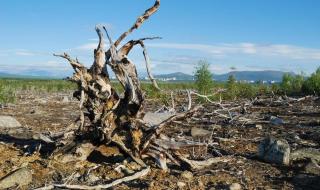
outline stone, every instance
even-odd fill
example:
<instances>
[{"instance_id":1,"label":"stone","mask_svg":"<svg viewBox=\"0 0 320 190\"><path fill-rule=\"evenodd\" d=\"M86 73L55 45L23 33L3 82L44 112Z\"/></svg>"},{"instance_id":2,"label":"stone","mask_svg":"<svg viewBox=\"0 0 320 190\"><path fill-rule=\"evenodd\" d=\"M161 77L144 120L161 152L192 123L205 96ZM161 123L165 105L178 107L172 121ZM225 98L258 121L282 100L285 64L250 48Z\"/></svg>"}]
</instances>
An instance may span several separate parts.
<instances>
[{"instance_id":1,"label":"stone","mask_svg":"<svg viewBox=\"0 0 320 190\"><path fill-rule=\"evenodd\" d=\"M290 159L290 147L288 143L285 139L277 139L273 137L268 137L263 140L262 141L259 146L258 155L261 159L267 162L274 163L282 165L289 165Z\"/></svg>"},{"instance_id":2,"label":"stone","mask_svg":"<svg viewBox=\"0 0 320 190\"><path fill-rule=\"evenodd\" d=\"M181 173L181 177L185 179L190 180L194 177L193 176L192 172L185 170L187 171L185 171Z\"/></svg>"},{"instance_id":3,"label":"stone","mask_svg":"<svg viewBox=\"0 0 320 190\"><path fill-rule=\"evenodd\" d=\"M227 188L230 190L241 190L241 185L238 183L233 183Z\"/></svg>"},{"instance_id":4,"label":"stone","mask_svg":"<svg viewBox=\"0 0 320 190\"><path fill-rule=\"evenodd\" d=\"M70 102L68 97L66 96L64 96L62 100L62 103L69 103Z\"/></svg>"},{"instance_id":5,"label":"stone","mask_svg":"<svg viewBox=\"0 0 320 190\"><path fill-rule=\"evenodd\" d=\"M180 188L184 188L186 185L186 183L178 181L177 184L178 187Z\"/></svg>"},{"instance_id":6,"label":"stone","mask_svg":"<svg viewBox=\"0 0 320 190\"><path fill-rule=\"evenodd\" d=\"M271 116L270 119L270 123L274 125L283 125L285 123L283 119L273 116Z\"/></svg>"},{"instance_id":7,"label":"stone","mask_svg":"<svg viewBox=\"0 0 320 190\"><path fill-rule=\"evenodd\" d=\"M212 134L212 131L207 130L200 128L196 127L192 127L191 132L191 136L194 137L201 137L208 136Z\"/></svg>"},{"instance_id":8,"label":"stone","mask_svg":"<svg viewBox=\"0 0 320 190\"><path fill-rule=\"evenodd\" d=\"M263 129L262 125L258 124L256 124L255 127L256 129L261 130Z\"/></svg>"},{"instance_id":9,"label":"stone","mask_svg":"<svg viewBox=\"0 0 320 190\"><path fill-rule=\"evenodd\" d=\"M25 186L31 183L32 181L32 171L29 169L25 167L23 168L21 168L10 173L4 177L0 180L0 189L5 189L16 186L21 187L21 186Z\"/></svg>"},{"instance_id":10,"label":"stone","mask_svg":"<svg viewBox=\"0 0 320 190\"><path fill-rule=\"evenodd\" d=\"M8 116L0 116L0 128L17 128L21 127L21 125L14 117Z\"/></svg>"},{"instance_id":11,"label":"stone","mask_svg":"<svg viewBox=\"0 0 320 190\"><path fill-rule=\"evenodd\" d=\"M151 126L159 125L159 124L172 116L173 116L173 113L167 112L156 113L150 112L146 112L146 114L144 116L143 120Z\"/></svg>"}]
</instances>

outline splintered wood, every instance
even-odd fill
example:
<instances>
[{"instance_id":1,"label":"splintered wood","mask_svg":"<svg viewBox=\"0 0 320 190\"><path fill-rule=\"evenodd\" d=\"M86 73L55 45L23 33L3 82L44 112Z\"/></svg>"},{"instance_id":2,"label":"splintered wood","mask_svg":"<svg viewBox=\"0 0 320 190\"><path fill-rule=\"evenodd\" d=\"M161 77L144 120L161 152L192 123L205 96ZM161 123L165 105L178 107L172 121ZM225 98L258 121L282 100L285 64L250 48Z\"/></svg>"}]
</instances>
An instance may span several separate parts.
<instances>
[{"instance_id":1,"label":"splintered wood","mask_svg":"<svg viewBox=\"0 0 320 190\"><path fill-rule=\"evenodd\" d=\"M160 4L160 0L156 0L153 6L145 11L136 21L131 28L124 32L114 43L105 26L96 26L96 30L99 40L97 47L94 51L94 61L91 67L87 68L77 59L75 59L66 53L53 55L66 59L74 69L74 73L70 80L76 83L78 88L74 93L74 97L78 98L80 112L79 117L75 123L79 128L68 132L68 135L61 135L55 138L56 145L56 149L53 154L55 158L63 161L72 160L83 160L98 146L102 144L112 146L116 145L123 152L133 160L146 169L144 169L134 175L117 180L110 184L94 186L65 185L54 184L42 189L48 189L56 187L83 189L105 188L146 175L150 170L149 166L145 163L145 159L149 158L153 159L158 166L164 170L168 170L167 161L179 166L183 163L193 169L198 169L221 160L219 159L199 161L194 161L187 159L184 155L180 155L179 148L168 147L168 142L156 140L162 135L161 139L166 138L162 133L167 125L176 120L181 120L186 117L190 117L202 107L196 106L192 109L191 100L189 100L188 108L186 112L176 113L174 109L174 102L169 117L153 125L151 125L143 120L144 114L145 94L141 88L135 64L127 57L134 46L139 44L142 49L148 75L155 89L161 90L153 77L151 71L150 60L144 40L150 40L159 39L159 37L149 37L136 40L131 40L126 43L122 43L125 38L140 27L143 23L159 9ZM109 72L106 66L109 66L124 90L123 94L118 94L110 81ZM104 39L106 35L111 47L105 49ZM198 143L195 143L188 146L194 146ZM93 143L89 147L88 143ZM220 161L226 161L224 158Z\"/></svg>"}]
</instances>

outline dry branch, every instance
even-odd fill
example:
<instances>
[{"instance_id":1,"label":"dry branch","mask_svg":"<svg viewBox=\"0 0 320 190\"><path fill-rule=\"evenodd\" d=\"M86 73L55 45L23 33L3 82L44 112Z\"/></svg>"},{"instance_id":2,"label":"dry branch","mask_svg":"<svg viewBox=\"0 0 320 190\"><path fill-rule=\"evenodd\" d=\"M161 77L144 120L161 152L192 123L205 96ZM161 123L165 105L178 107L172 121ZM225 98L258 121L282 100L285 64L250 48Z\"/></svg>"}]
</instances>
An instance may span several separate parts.
<instances>
[{"instance_id":1,"label":"dry branch","mask_svg":"<svg viewBox=\"0 0 320 190\"><path fill-rule=\"evenodd\" d=\"M176 156L182 161L188 165L191 169L195 169L197 170L202 169L211 165L215 163L224 162L228 162L232 160L230 157L222 157L210 158L206 160L201 161L191 160L188 159L184 156L180 154L176 153Z\"/></svg>"},{"instance_id":2,"label":"dry branch","mask_svg":"<svg viewBox=\"0 0 320 190\"><path fill-rule=\"evenodd\" d=\"M35 189L33 190L48 190L53 189L57 187L58 188L78 189L84 190L99 189L105 189L113 187L122 183L125 182L131 181L142 177L146 175L150 172L150 167L146 167L146 168L129 176L119 179L116 180L108 184L104 184L92 186L82 185L78 185L60 184L56 184L50 185L43 187Z\"/></svg>"}]
</instances>

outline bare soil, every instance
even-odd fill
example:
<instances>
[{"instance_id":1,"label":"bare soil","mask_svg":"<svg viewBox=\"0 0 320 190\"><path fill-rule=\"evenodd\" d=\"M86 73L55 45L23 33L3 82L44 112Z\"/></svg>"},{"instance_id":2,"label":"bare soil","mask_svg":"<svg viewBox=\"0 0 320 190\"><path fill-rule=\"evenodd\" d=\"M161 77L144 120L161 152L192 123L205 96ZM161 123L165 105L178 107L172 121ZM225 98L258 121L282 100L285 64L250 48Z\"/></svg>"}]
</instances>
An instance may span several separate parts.
<instances>
[{"instance_id":1,"label":"bare soil","mask_svg":"<svg viewBox=\"0 0 320 190\"><path fill-rule=\"evenodd\" d=\"M320 187L320 176L308 174L304 169L304 165L299 163L288 166L281 166L264 162L257 157L257 147L263 138L270 135L286 139L289 143L292 150L305 147L320 148L320 99L314 98L306 98L305 100L274 104L257 103L250 106L241 116L250 120L246 121L236 120L232 121L218 116L213 112L218 108L209 104L205 104L203 111L194 116L183 121L171 123L164 131L169 137L177 139L184 137L196 141L204 139L192 139L190 132L192 127L198 127L212 131L215 148L204 152L201 148L192 150L195 156L208 155L228 155L234 159L227 163L212 164L212 166L199 171L192 171L193 177L187 179L183 177L184 168L171 167L169 171L165 172L159 169L151 161L152 171L146 177L116 186L114 189L226 189L233 183L239 183L243 189L316 189ZM125 156L115 147L100 146L92 153L86 161L81 162L64 164L50 159L38 153L28 155L14 142L1 142L0 147L0 178L18 168L26 166L33 170L33 183L26 187L18 187L24 189L31 189L53 183L62 183L67 181L71 184L97 184L106 183L126 175L126 174L115 170L116 166L123 164L133 171L141 170L140 166ZM15 117L23 126L39 132L57 132L71 124L79 115L78 102L70 98L72 94L43 94L21 93L16 103L0 109L0 115L9 115ZM156 111L161 103L155 100L147 100L147 110ZM277 125L270 123L270 115L283 119L284 123ZM229 104L242 105L250 100L238 100ZM232 114L236 119L242 110L235 110ZM70 101L62 102L64 96L69 97ZM87 174L90 169L90 175ZM265 99L270 97L262 97Z\"/></svg>"}]
</instances>

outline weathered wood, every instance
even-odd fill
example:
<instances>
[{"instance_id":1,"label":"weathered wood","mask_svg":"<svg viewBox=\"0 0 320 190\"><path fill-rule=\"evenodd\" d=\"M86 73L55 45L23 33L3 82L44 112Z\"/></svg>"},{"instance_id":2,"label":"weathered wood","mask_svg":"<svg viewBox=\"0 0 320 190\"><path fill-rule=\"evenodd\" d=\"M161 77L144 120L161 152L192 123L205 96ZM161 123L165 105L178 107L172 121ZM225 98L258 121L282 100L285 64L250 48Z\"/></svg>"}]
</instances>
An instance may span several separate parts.
<instances>
[{"instance_id":1,"label":"weathered wood","mask_svg":"<svg viewBox=\"0 0 320 190\"><path fill-rule=\"evenodd\" d=\"M211 165L215 163L226 162L228 162L232 160L232 158L230 157L220 157L210 158L205 160L199 161L187 159L186 157L180 154L176 153L175 155L183 162L188 165L191 169L195 169L196 170L202 169Z\"/></svg>"},{"instance_id":2,"label":"weathered wood","mask_svg":"<svg viewBox=\"0 0 320 190\"><path fill-rule=\"evenodd\" d=\"M131 181L142 177L146 175L150 172L150 167L146 167L146 168L140 171L133 174L134 175L127 176L123 178L118 179L108 184L101 184L93 186L82 185L78 185L60 184L56 184L50 185L43 187L35 189L36 190L48 190L56 188L60 188L75 189L87 190L94 189L107 189L122 183L125 182Z\"/></svg>"}]
</instances>

